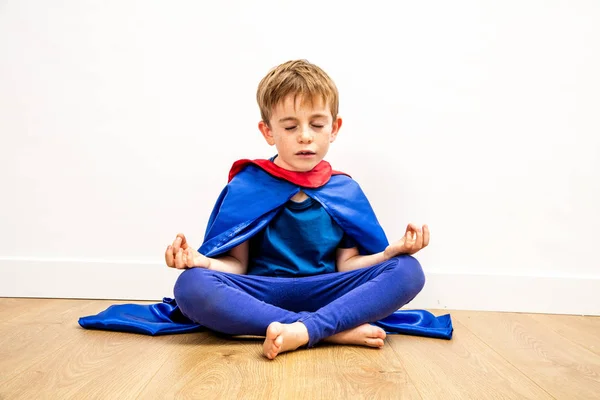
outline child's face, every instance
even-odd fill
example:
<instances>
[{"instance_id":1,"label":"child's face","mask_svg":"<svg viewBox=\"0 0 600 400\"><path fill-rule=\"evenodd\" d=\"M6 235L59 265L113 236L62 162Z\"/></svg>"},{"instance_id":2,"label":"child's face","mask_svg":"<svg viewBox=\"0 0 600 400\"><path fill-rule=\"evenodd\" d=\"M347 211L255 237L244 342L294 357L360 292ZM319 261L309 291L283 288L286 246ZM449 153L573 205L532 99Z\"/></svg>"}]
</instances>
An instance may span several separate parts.
<instances>
[{"instance_id":1,"label":"child's face","mask_svg":"<svg viewBox=\"0 0 600 400\"><path fill-rule=\"evenodd\" d=\"M278 156L275 160L275 164L287 170L303 172L312 170L326 155L330 144L334 141L343 121L338 117L334 121L328 104L317 98L310 102L304 102L302 96L297 96L294 103L294 94L286 96L274 109L268 126L264 121L259 122L259 128L269 145L276 145Z\"/></svg>"}]
</instances>

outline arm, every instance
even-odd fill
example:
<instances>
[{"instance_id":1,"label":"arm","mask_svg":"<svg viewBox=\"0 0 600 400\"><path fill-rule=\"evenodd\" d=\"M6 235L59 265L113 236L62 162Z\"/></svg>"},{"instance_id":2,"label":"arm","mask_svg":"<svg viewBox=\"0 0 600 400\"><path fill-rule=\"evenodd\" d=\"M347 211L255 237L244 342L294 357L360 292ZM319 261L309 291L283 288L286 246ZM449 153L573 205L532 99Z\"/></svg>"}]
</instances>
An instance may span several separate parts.
<instances>
[{"instance_id":1,"label":"arm","mask_svg":"<svg viewBox=\"0 0 600 400\"><path fill-rule=\"evenodd\" d=\"M338 248L336 254L336 268L338 272L344 272L367 267L380 263L386 260L384 252L382 252L370 255L359 255L358 248L354 247L355 248Z\"/></svg>"},{"instance_id":2,"label":"arm","mask_svg":"<svg viewBox=\"0 0 600 400\"><path fill-rule=\"evenodd\" d=\"M231 250L225 255L215 258L206 257L188 245L184 235L179 233L172 245L167 248L165 255L166 266L182 269L197 267L237 274L247 274L249 252L249 241L242 243Z\"/></svg>"},{"instance_id":3,"label":"arm","mask_svg":"<svg viewBox=\"0 0 600 400\"><path fill-rule=\"evenodd\" d=\"M336 268L338 272L343 272L372 266L390 259L401 254L413 254L425 247L429 244L430 233L427 225L424 225L422 229L411 223L407 228L404 237L398 241L389 245L383 252L369 255L359 255L358 248L338 249L336 255Z\"/></svg>"},{"instance_id":4,"label":"arm","mask_svg":"<svg viewBox=\"0 0 600 400\"><path fill-rule=\"evenodd\" d=\"M192 263L188 263L187 267L203 267L202 261L198 262L201 258L208 260L206 268L208 269L237 274L246 274L248 266L249 241L245 241L231 250L226 255L215 258L211 258L203 256L195 250L191 250L196 254L191 256L194 258ZM188 255L186 259L191 258Z\"/></svg>"}]
</instances>

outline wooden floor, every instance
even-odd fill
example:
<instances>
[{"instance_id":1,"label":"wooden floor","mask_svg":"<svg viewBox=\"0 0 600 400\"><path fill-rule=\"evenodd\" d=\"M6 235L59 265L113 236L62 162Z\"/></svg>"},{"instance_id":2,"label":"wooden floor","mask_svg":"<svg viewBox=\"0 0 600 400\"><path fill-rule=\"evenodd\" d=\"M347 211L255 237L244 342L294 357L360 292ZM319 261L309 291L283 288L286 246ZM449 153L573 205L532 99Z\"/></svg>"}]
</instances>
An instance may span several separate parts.
<instances>
[{"instance_id":1,"label":"wooden floor","mask_svg":"<svg viewBox=\"0 0 600 400\"><path fill-rule=\"evenodd\" d=\"M384 348L380 350L349 346L323 345L282 355L271 362L261 356L262 340L230 340L207 332L156 337L114 332L83 330L77 323L78 317L97 313L116 301L25 299L0 298L0 399L134 399L198 398L203 399L537 399L600 399L600 317L592 317L456 311L451 312L455 329L452 341L389 334Z\"/></svg>"}]
</instances>

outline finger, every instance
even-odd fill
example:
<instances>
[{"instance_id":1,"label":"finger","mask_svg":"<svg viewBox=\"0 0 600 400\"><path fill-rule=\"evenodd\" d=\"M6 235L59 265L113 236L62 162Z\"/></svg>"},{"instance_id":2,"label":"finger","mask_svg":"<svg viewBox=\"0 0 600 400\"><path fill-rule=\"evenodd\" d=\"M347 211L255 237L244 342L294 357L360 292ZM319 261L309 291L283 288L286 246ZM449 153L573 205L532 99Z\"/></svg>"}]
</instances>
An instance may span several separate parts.
<instances>
[{"instance_id":1,"label":"finger","mask_svg":"<svg viewBox=\"0 0 600 400\"><path fill-rule=\"evenodd\" d=\"M186 267L190 268L194 266L194 256L191 252L189 248L183 251L183 263L184 263Z\"/></svg>"},{"instance_id":2,"label":"finger","mask_svg":"<svg viewBox=\"0 0 600 400\"><path fill-rule=\"evenodd\" d=\"M407 243L412 245L412 244L416 239L416 231L409 226L410 227L407 227L406 235Z\"/></svg>"},{"instance_id":3,"label":"finger","mask_svg":"<svg viewBox=\"0 0 600 400\"><path fill-rule=\"evenodd\" d=\"M410 230L413 232L418 232L420 229L421 228L417 225L413 223L409 223L407 227L407 231Z\"/></svg>"},{"instance_id":4,"label":"finger","mask_svg":"<svg viewBox=\"0 0 600 400\"><path fill-rule=\"evenodd\" d=\"M196 262L194 255L194 248L193 250L190 246L187 250L187 266L191 268L196 266Z\"/></svg>"},{"instance_id":5,"label":"finger","mask_svg":"<svg viewBox=\"0 0 600 400\"><path fill-rule=\"evenodd\" d=\"M188 244L184 234L183 233L179 233L178 232L177 237L181 239L181 243L180 245L185 251L188 247Z\"/></svg>"},{"instance_id":6,"label":"finger","mask_svg":"<svg viewBox=\"0 0 600 400\"><path fill-rule=\"evenodd\" d=\"M186 255L185 251L182 249L180 249L181 259L181 268L183 269L187 268Z\"/></svg>"},{"instance_id":7,"label":"finger","mask_svg":"<svg viewBox=\"0 0 600 400\"><path fill-rule=\"evenodd\" d=\"M423 247L423 233L421 229L418 229L416 232L416 237L414 245L415 249L419 250L420 249Z\"/></svg>"},{"instance_id":8,"label":"finger","mask_svg":"<svg viewBox=\"0 0 600 400\"><path fill-rule=\"evenodd\" d=\"M407 226L406 230L406 234L408 241L408 243L412 245L416 241L418 228L415 224L411 223L410 222Z\"/></svg>"},{"instance_id":9,"label":"finger","mask_svg":"<svg viewBox=\"0 0 600 400\"><path fill-rule=\"evenodd\" d=\"M179 251L181 244L181 239L178 235L174 240L172 244L173 253L175 257Z\"/></svg>"},{"instance_id":10,"label":"finger","mask_svg":"<svg viewBox=\"0 0 600 400\"><path fill-rule=\"evenodd\" d=\"M179 249L175 258L175 264L176 268L181 269L183 269L185 266L183 262L183 250L181 249Z\"/></svg>"},{"instance_id":11,"label":"finger","mask_svg":"<svg viewBox=\"0 0 600 400\"><path fill-rule=\"evenodd\" d=\"M168 246L166 251L165 254L165 261L167 266L173 268L174 266L174 260L172 246Z\"/></svg>"},{"instance_id":12,"label":"finger","mask_svg":"<svg viewBox=\"0 0 600 400\"><path fill-rule=\"evenodd\" d=\"M416 232L411 229L410 230L406 232L406 239L404 247L409 253L415 246L415 242L417 238L417 236Z\"/></svg>"},{"instance_id":13,"label":"finger","mask_svg":"<svg viewBox=\"0 0 600 400\"><path fill-rule=\"evenodd\" d=\"M430 233L429 229L427 225L424 225L423 228L423 247L424 247L428 246L430 239Z\"/></svg>"},{"instance_id":14,"label":"finger","mask_svg":"<svg viewBox=\"0 0 600 400\"><path fill-rule=\"evenodd\" d=\"M416 241L417 236L417 233L422 232L424 232L423 231L420 226L411 222L411 223L407 225L409 226L411 231L413 231L415 235L414 236Z\"/></svg>"},{"instance_id":15,"label":"finger","mask_svg":"<svg viewBox=\"0 0 600 400\"><path fill-rule=\"evenodd\" d=\"M192 267L194 266L189 264L193 264L193 260L194 258L190 253L189 249L185 249L183 252L183 263L184 263L186 267Z\"/></svg>"}]
</instances>

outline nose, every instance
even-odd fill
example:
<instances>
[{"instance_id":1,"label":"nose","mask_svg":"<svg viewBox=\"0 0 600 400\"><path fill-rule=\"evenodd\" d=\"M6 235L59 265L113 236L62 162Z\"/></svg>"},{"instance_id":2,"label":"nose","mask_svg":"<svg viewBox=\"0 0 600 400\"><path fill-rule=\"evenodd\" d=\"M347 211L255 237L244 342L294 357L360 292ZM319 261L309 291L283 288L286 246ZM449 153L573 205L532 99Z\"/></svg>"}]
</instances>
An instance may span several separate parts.
<instances>
[{"instance_id":1,"label":"nose","mask_svg":"<svg viewBox=\"0 0 600 400\"><path fill-rule=\"evenodd\" d=\"M300 133L299 140L300 143L312 143L313 139L313 135L309 127L306 127L302 129Z\"/></svg>"}]
</instances>

